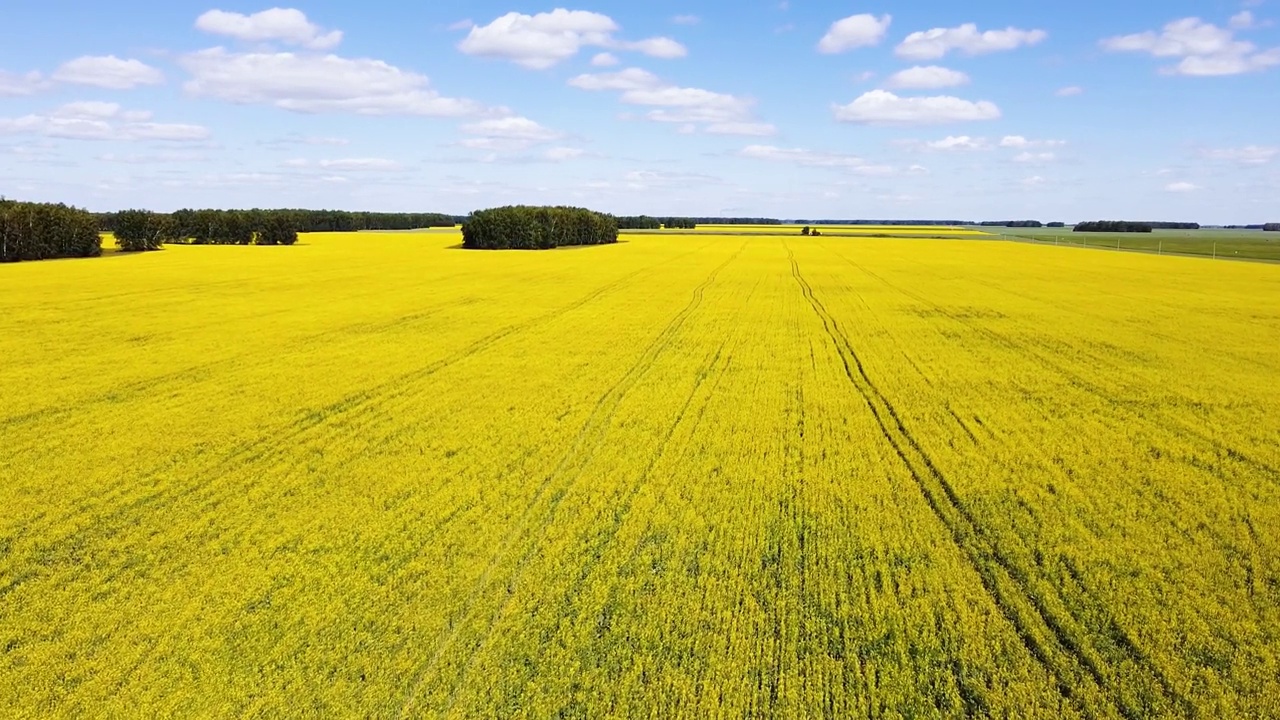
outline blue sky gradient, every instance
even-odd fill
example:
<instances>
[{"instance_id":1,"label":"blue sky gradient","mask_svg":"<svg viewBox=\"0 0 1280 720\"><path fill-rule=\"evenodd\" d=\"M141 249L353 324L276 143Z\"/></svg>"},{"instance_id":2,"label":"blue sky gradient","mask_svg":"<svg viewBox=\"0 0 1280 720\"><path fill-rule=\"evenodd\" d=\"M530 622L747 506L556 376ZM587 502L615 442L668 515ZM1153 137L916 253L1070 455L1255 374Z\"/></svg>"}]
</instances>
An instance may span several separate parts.
<instances>
[{"instance_id":1,"label":"blue sky gradient","mask_svg":"<svg viewBox=\"0 0 1280 720\"><path fill-rule=\"evenodd\" d=\"M1071 3L980 2L838 3L798 0L591 2L562 6L529 2L305 2L272 11L271 5L10 0L3 11L7 42L0 46L0 194L23 199L70 202L90 209L276 206L460 213L507 203L578 204L617 213L801 217L1085 220L1111 218L1250 223L1280 220L1280 11L1259 2Z\"/></svg>"}]
</instances>

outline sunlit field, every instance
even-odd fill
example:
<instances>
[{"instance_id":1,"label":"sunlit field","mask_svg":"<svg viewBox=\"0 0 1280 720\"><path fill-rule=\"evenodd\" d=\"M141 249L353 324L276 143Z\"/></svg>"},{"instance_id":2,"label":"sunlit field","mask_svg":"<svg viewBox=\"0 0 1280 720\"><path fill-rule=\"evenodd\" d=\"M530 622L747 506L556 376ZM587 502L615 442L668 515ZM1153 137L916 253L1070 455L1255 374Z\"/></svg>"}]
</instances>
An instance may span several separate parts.
<instances>
[{"instance_id":1,"label":"sunlit field","mask_svg":"<svg viewBox=\"0 0 1280 720\"><path fill-rule=\"evenodd\" d=\"M975 240L801 237L798 228L744 235L628 233L618 245L543 252L462 251L456 232L305 235L296 247L170 247L163 252L0 266L0 571L0 713L6 717L482 717L1265 718L1280 712L1280 266Z\"/></svg>"}]
</instances>

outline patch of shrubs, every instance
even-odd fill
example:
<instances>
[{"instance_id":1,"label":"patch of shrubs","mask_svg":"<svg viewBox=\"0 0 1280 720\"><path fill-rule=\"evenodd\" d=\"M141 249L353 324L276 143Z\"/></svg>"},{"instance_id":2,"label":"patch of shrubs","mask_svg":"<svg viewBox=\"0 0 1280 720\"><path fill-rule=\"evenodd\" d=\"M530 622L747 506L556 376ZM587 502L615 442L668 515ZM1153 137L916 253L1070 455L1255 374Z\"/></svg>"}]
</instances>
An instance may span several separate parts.
<instances>
[{"instance_id":1,"label":"patch of shrubs","mask_svg":"<svg viewBox=\"0 0 1280 720\"><path fill-rule=\"evenodd\" d=\"M463 228L463 246L469 249L549 249L566 246L596 245L617 243L618 237L618 220L613 216L573 207L510 206L474 212Z\"/></svg>"}]
</instances>

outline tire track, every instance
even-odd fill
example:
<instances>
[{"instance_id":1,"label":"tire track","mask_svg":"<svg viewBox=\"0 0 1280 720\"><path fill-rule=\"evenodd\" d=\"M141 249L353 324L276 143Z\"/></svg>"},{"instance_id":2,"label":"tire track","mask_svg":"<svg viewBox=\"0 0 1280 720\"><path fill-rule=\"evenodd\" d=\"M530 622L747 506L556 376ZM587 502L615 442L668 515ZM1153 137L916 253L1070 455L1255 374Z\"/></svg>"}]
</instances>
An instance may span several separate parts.
<instances>
[{"instance_id":1,"label":"tire track","mask_svg":"<svg viewBox=\"0 0 1280 720\"><path fill-rule=\"evenodd\" d=\"M1073 371L1059 360L1057 355L1016 340L953 312L911 290L897 286L860 264L823 245L832 254L893 290L911 298L949 319L987 337L1001 347L1033 357L1044 366L1051 368L1061 376L1073 387L1106 402L1107 406L1123 410L1134 424L1140 424L1159 432L1166 432L1168 428L1153 423L1150 418L1112 403L1115 395L1083 376ZM1241 450L1209 437L1197 429L1175 418L1165 417L1167 421L1176 428L1180 435L1191 437L1216 450L1227 458L1280 481L1280 469L1250 456ZM1125 371L1125 367L1112 365L1118 371Z\"/></svg>"},{"instance_id":2,"label":"tire track","mask_svg":"<svg viewBox=\"0 0 1280 720\"><path fill-rule=\"evenodd\" d=\"M893 405L871 380L856 350L804 278L792 251L788 247L793 274L802 292L840 356L847 379L868 406L885 440L903 463L936 519L948 530L955 544L977 574L993 603L1013 628L1026 648L1052 679L1060 694L1086 717L1103 717L1115 712L1131 720L1145 717L1144 713L1113 693L1080 691L1080 681L1093 684L1098 692L1111 686L1104 670L1056 619L1029 585L1026 578L983 533L981 526L964 506L950 483L906 427ZM1097 707L1094 698L1100 695L1111 703L1105 710ZM1031 611L1019 611L1019 605Z\"/></svg>"},{"instance_id":3,"label":"tire track","mask_svg":"<svg viewBox=\"0 0 1280 720\"><path fill-rule=\"evenodd\" d=\"M571 442L569 449L539 486L515 525L503 540L467 596L462 617L450 620L446 632L436 641L436 651L416 673L397 716L404 719L414 710L418 695L431 679L449 650L480 610L479 598L493 583L500 566L528 534L537 508L555 485L563 485L563 491L555 493L561 498L579 479L596 454L607 433L611 419L629 391L649 369L688 319L702 304L706 291L724 268L737 259L746 246L747 242L694 289L692 299L654 338L627 372L599 398L587 420ZM509 604L512 595L510 591L491 615L484 631L470 651L463 672L471 666ZM523 573L529 557L537 550L537 543L533 541L504 577L508 586ZM546 513L553 512L560 501L553 499L547 503Z\"/></svg>"}]
</instances>

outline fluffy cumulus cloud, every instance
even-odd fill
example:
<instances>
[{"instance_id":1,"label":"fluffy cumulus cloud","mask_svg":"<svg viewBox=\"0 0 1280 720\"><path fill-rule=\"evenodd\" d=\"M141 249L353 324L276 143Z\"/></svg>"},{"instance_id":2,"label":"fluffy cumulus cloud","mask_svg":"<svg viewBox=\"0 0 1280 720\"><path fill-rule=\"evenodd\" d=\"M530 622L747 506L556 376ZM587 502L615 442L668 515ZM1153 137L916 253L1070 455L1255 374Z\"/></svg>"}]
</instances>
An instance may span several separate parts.
<instances>
[{"instance_id":1,"label":"fluffy cumulus cloud","mask_svg":"<svg viewBox=\"0 0 1280 720\"><path fill-rule=\"evenodd\" d=\"M199 125L159 123L151 122L152 114L145 111L128 111L113 103L91 101L70 103L45 114L31 114L15 118L0 118L0 134L29 135L75 140L131 141L138 140L169 141L179 142L206 140L210 135L209 129Z\"/></svg>"},{"instance_id":2,"label":"fluffy cumulus cloud","mask_svg":"<svg viewBox=\"0 0 1280 720\"><path fill-rule=\"evenodd\" d=\"M885 125L940 124L970 121L993 120L1001 117L1001 112L994 103L987 101L970 101L950 96L912 97L901 97L886 90L874 90L864 94L847 105L834 107L835 115L838 121L870 125Z\"/></svg>"},{"instance_id":3,"label":"fluffy cumulus cloud","mask_svg":"<svg viewBox=\"0 0 1280 720\"><path fill-rule=\"evenodd\" d=\"M949 136L940 140L923 143L926 149L943 151L964 150L987 150L991 148L990 142L984 138L977 138L964 135L960 136Z\"/></svg>"},{"instance_id":4,"label":"fluffy cumulus cloud","mask_svg":"<svg viewBox=\"0 0 1280 720\"><path fill-rule=\"evenodd\" d=\"M337 112L367 115L414 115L436 117L461 117L488 114L510 114L502 109L491 109L469 100L444 97L429 87L428 77L372 59L351 59L330 55L261 52L257 53L233 53L220 47L184 55L178 62L192 76L184 88L193 95L212 97L239 104L265 104L292 111L308 113Z\"/></svg>"},{"instance_id":5,"label":"fluffy cumulus cloud","mask_svg":"<svg viewBox=\"0 0 1280 720\"><path fill-rule=\"evenodd\" d=\"M249 42L267 42L274 41L319 50L327 50L335 47L341 43L343 36L341 31L326 31L310 21L302 11L295 9L273 8L249 15L215 9L207 12L197 19L195 27L205 32L230 37Z\"/></svg>"},{"instance_id":6,"label":"fluffy cumulus cloud","mask_svg":"<svg viewBox=\"0 0 1280 720\"><path fill-rule=\"evenodd\" d=\"M461 129L463 133L473 136L459 141L458 145L469 149L496 152L512 152L525 150L531 147L561 139L563 134L546 127L526 117L513 116L490 119L463 125Z\"/></svg>"},{"instance_id":7,"label":"fluffy cumulus cloud","mask_svg":"<svg viewBox=\"0 0 1280 720\"><path fill-rule=\"evenodd\" d=\"M579 75L567 81L571 86L590 91L616 91L621 93L620 100L625 104L653 108L643 116L650 121L679 124L681 133L696 132L698 126L703 126L704 131L712 134L758 136L775 134L777 129L754 118L754 100L698 88L683 87L668 83L652 73L638 68L630 68L618 72Z\"/></svg>"},{"instance_id":8,"label":"fluffy cumulus cloud","mask_svg":"<svg viewBox=\"0 0 1280 720\"><path fill-rule=\"evenodd\" d=\"M961 86L970 83L970 77L962 72L939 66L916 66L896 73L887 79L886 86L893 89L937 89Z\"/></svg>"},{"instance_id":9,"label":"fluffy cumulus cloud","mask_svg":"<svg viewBox=\"0 0 1280 720\"><path fill-rule=\"evenodd\" d=\"M837 54L860 48L878 45L887 33L893 19L889 14L879 17L869 14L860 14L844 18L832 24L827 33L818 43L818 51L827 54Z\"/></svg>"},{"instance_id":10,"label":"fluffy cumulus cloud","mask_svg":"<svg viewBox=\"0 0 1280 720\"><path fill-rule=\"evenodd\" d=\"M129 89L144 85L156 85L164 83L164 77L162 72L135 59L122 59L112 55L106 56L83 56L64 63L53 73L53 80L64 83L93 86L108 89Z\"/></svg>"},{"instance_id":11,"label":"fluffy cumulus cloud","mask_svg":"<svg viewBox=\"0 0 1280 720\"><path fill-rule=\"evenodd\" d=\"M592 66L597 67L612 67L620 64L620 59L612 53L604 52L595 55L591 61Z\"/></svg>"},{"instance_id":12,"label":"fluffy cumulus cloud","mask_svg":"<svg viewBox=\"0 0 1280 720\"><path fill-rule=\"evenodd\" d=\"M1194 17L1171 21L1159 32L1152 31L1108 38L1101 41L1101 46L1107 51L1145 53L1157 58L1168 59L1179 59L1176 64L1163 66L1160 71L1165 74L1192 76L1217 76L1236 75L1260 71L1280 65L1280 48L1261 50L1254 43L1237 39L1234 29L1222 28Z\"/></svg>"},{"instance_id":13,"label":"fluffy cumulus cloud","mask_svg":"<svg viewBox=\"0 0 1280 720\"><path fill-rule=\"evenodd\" d=\"M614 35L621 28L610 16L594 12L557 9L550 12L533 15L511 12L496 19L487 25L471 27L468 36L458 44L458 49L465 54L506 59L531 69L547 69L575 56L585 47L598 47L613 50L635 51L654 57L669 59L683 57L688 53L683 45L669 38L659 37L631 42L617 39Z\"/></svg>"},{"instance_id":14,"label":"fluffy cumulus cloud","mask_svg":"<svg viewBox=\"0 0 1280 720\"><path fill-rule=\"evenodd\" d=\"M1047 38L1048 34L1042 30L1025 30L1012 27L1000 30L979 31L977 24L969 23L953 28L937 28L910 34L895 50L897 56L911 60L934 60L942 58L954 51L972 56L1012 50L1038 44Z\"/></svg>"}]
</instances>

